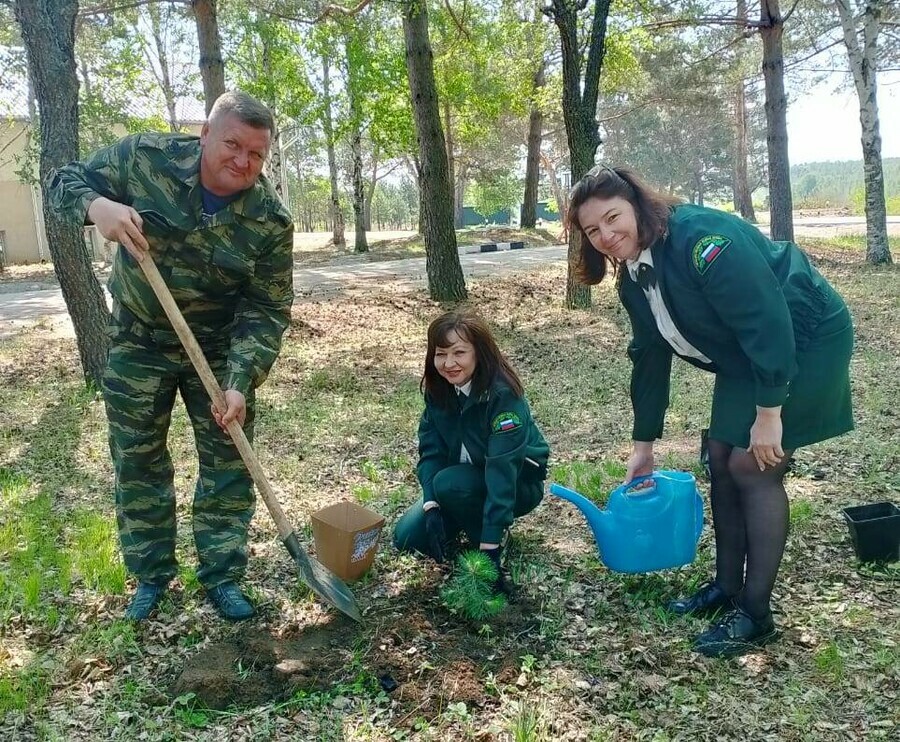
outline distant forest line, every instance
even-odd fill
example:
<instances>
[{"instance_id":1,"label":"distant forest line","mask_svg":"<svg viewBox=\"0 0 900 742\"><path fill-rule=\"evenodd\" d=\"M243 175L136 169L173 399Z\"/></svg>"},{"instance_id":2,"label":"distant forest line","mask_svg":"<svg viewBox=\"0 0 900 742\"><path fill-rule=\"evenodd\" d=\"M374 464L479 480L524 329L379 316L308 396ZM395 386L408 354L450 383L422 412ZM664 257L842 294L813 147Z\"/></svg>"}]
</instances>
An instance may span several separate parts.
<instances>
[{"instance_id":1,"label":"distant forest line","mask_svg":"<svg viewBox=\"0 0 900 742\"><path fill-rule=\"evenodd\" d=\"M855 213L864 214L864 184L863 162L859 161L819 162L791 166L791 178L794 206L798 209L833 208L847 208ZM900 158L885 158L883 162L883 167L887 213L894 215L900 214Z\"/></svg>"}]
</instances>

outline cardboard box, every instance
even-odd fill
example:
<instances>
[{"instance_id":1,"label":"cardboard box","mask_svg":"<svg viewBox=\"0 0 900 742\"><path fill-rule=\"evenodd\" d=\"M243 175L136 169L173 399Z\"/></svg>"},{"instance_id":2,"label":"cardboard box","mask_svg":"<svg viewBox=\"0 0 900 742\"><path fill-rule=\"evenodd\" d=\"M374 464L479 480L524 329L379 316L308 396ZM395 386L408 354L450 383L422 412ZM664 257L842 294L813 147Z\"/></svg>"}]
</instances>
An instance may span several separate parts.
<instances>
[{"instance_id":1,"label":"cardboard box","mask_svg":"<svg viewBox=\"0 0 900 742\"><path fill-rule=\"evenodd\" d=\"M343 580L351 581L359 578L369 569L377 551L379 536L385 521L383 516L358 504L348 501L342 501L318 511L311 516L312 526L318 560Z\"/></svg>"}]
</instances>

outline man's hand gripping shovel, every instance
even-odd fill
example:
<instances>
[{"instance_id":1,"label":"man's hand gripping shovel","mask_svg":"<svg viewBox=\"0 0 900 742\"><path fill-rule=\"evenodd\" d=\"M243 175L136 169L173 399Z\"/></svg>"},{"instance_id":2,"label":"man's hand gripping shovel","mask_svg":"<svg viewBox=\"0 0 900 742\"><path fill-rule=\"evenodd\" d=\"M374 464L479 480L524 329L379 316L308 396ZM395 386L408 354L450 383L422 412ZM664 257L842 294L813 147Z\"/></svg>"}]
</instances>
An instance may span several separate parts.
<instances>
[{"instance_id":1,"label":"man's hand gripping shovel","mask_svg":"<svg viewBox=\"0 0 900 742\"><path fill-rule=\"evenodd\" d=\"M240 424L235 419L227 425L227 430L238 450L276 525L281 540L298 565L301 579L321 598L355 620L362 621L360 612L352 593L344 582L307 553L301 546L265 475L260 463ZM224 395L200 347L152 259L148 254L144 254L138 262L193 364L206 390L216 407L221 410L226 410Z\"/></svg>"}]
</instances>

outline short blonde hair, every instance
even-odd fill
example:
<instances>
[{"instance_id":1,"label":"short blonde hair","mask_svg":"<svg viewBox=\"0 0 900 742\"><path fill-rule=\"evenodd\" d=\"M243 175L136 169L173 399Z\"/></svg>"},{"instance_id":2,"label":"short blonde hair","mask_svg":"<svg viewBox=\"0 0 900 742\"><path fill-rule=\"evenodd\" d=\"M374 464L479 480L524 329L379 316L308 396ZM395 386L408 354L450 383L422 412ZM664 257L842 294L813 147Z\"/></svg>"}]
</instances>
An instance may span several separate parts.
<instances>
[{"instance_id":1,"label":"short blonde hair","mask_svg":"<svg viewBox=\"0 0 900 742\"><path fill-rule=\"evenodd\" d=\"M276 132L276 128L274 118L269 108L263 103L254 97L242 91L236 90L224 93L215 100L207 118L209 122L231 115L236 117L241 122L257 129L267 129L274 139Z\"/></svg>"}]
</instances>

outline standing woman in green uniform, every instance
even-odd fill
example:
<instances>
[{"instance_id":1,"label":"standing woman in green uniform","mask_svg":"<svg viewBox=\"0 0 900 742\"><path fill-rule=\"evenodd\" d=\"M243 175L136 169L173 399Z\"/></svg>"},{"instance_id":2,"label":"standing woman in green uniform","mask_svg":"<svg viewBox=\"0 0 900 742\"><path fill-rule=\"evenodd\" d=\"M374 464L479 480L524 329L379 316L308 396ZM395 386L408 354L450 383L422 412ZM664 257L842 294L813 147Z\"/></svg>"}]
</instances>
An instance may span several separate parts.
<instances>
[{"instance_id":1,"label":"standing woman in green uniform","mask_svg":"<svg viewBox=\"0 0 900 742\"><path fill-rule=\"evenodd\" d=\"M627 350L633 364L630 389L634 413L633 450L627 467L627 480L650 473L654 467L653 444L662 435L673 355L716 375L709 432L712 513L716 539L716 577L694 595L671 603L670 609L678 614L723 615L695 640L695 649L708 656L734 656L776 638L769 602L786 543L790 510L783 482L791 454L799 447L845 433L853 427L848 369L853 345L852 321L844 302L794 243L774 242L737 216L691 204L682 204L651 189L630 169L599 166L588 173L572 190L568 215L570 226L583 234L579 277L586 284L598 284L610 270L617 275L619 296L631 319L633 338Z\"/></svg>"},{"instance_id":2,"label":"standing woman in green uniform","mask_svg":"<svg viewBox=\"0 0 900 742\"><path fill-rule=\"evenodd\" d=\"M444 563L449 542L464 532L471 544L486 554L498 569L498 589L508 590L500 565L502 536L513 520L533 510L543 497L549 448L533 419L518 375L500 350L485 322L469 312L448 312L435 319L428 328L425 364L421 387L426 403L418 427L419 457L417 472L424 496L402 516L395 527L394 540L397 549L422 552Z\"/></svg>"}]
</instances>

